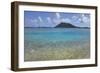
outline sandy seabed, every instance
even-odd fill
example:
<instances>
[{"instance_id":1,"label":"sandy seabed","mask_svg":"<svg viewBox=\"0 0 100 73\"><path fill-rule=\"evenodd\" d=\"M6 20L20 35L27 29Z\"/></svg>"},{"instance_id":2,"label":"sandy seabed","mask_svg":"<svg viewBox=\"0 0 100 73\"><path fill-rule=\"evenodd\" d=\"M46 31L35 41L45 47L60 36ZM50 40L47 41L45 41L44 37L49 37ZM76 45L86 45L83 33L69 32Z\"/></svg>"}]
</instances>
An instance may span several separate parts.
<instances>
[{"instance_id":1,"label":"sandy seabed","mask_svg":"<svg viewBox=\"0 0 100 73\"><path fill-rule=\"evenodd\" d=\"M80 41L65 41L67 42L59 41L61 42L57 41L53 41L49 42L51 41L47 42L47 41L44 43L40 41L32 42L34 41L25 41L24 44L25 49L24 52L24 61L40 61L55 60L63 60L67 59L65 60L69 59L67 60L72 59L85 59L90 58L90 41L88 40L84 40Z\"/></svg>"}]
</instances>

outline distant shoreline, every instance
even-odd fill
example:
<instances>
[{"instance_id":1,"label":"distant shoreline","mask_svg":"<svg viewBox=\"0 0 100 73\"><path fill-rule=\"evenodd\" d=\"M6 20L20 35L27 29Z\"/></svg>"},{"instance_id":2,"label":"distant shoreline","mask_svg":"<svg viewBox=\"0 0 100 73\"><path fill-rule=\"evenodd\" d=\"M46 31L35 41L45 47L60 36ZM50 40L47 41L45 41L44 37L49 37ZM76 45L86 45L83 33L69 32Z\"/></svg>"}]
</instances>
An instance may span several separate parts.
<instances>
[{"instance_id":1,"label":"distant shoreline","mask_svg":"<svg viewBox=\"0 0 100 73\"><path fill-rule=\"evenodd\" d=\"M56 28L54 27L23 27L26 28ZM76 27L78 28L73 28L76 29L91 29L88 27ZM59 28L63 28L61 27L56 27ZM62 27L65 28L67 27ZM70 29L69 27L68 29ZM72 28L71 27L71 29L72 29Z\"/></svg>"},{"instance_id":2,"label":"distant shoreline","mask_svg":"<svg viewBox=\"0 0 100 73\"><path fill-rule=\"evenodd\" d=\"M47 27L43 26L35 27L24 27L27 28L81 28L79 29L83 28L86 29L90 29L90 27L82 27L76 26L70 23L60 22L62 23L60 23L57 25L53 27Z\"/></svg>"}]
</instances>

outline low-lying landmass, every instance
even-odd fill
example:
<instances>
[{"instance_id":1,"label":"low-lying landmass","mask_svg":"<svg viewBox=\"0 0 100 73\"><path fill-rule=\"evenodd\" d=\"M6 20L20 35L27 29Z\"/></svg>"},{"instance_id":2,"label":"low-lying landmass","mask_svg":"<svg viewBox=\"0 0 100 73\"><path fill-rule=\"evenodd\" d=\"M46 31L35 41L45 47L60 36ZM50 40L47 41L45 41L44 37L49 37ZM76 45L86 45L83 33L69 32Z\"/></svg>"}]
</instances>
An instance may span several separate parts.
<instances>
[{"instance_id":1,"label":"low-lying landmass","mask_svg":"<svg viewBox=\"0 0 100 73\"><path fill-rule=\"evenodd\" d=\"M80 28L89 29L91 27L82 27L76 26L70 23L68 23L62 22L58 24L54 27L42 27L44 26L36 27L24 27L27 28Z\"/></svg>"}]
</instances>

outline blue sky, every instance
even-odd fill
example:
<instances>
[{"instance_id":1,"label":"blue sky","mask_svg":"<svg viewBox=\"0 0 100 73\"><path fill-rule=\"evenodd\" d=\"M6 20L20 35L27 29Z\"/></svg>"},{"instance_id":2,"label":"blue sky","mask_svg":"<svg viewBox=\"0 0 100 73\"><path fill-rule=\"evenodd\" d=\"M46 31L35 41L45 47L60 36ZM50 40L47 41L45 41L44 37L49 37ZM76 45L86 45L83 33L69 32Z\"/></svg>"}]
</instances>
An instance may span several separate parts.
<instances>
[{"instance_id":1,"label":"blue sky","mask_svg":"<svg viewBox=\"0 0 100 73\"><path fill-rule=\"evenodd\" d=\"M54 27L58 24L62 22L70 23L76 26L83 27L90 27L90 14L84 13L69 13L65 12L67 13L61 12L47 12L33 11L24 11L24 27Z\"/></svg>"}]
</instances>

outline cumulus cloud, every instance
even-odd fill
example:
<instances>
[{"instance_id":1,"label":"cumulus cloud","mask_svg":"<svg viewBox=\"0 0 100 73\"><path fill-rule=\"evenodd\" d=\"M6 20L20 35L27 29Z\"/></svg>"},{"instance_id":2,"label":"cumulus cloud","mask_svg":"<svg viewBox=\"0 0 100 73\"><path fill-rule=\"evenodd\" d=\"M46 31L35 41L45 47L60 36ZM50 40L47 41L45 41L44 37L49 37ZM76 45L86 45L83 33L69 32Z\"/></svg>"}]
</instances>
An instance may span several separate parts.
<instances>
[{"instance_id":1,"label":"cumulus cloud","mask_svg":"<svg viewBox=\"0 0 100 73\"><path fill-rule=\"evenodd\" d=\"M84 14L80 14L79 16L74 16L76 15L72 16L72 21L75 21L77 23L82 23L89 24L90 20L90 18Z\"/></svg>"},{"instance_id":2,"label":"cumulus cloud","mask_svg":"<svg viewBox=\"0 0 100 73\"><path fill-rule=\"evenodd\" d=\"M36 19L31 19L30 21L33 23L37 23L39 21Z\"/></svg>"},{"instance_id":3,"label":"cumulus cloud","mask_svg":"<svg viewBox=\"0 0 100 73\"><path fill-rule=\"evenodd\" d=\"M58 24L62 22L71 23L71 19L67 18L62 18L60 19L53 19L53 22L56 24Z\"/></svg>"},{"instance_id":4,"label":"cumulus cloud","mask_svg":"<svg viewBox=\"0 0 100 73\"><path fill-rule=\"evenodd\" d=\"M38 19L25 18L25 27L34 27L32 26L36 27L38 22Z\"/></svg>"},{"instance_id":5,"label":"cumulus cloud","mask_svg":"<svg viewBox=\"0 0 100 73\"><path fill-rule=\"evenodd\" d=\"M56 13L57 20L58 19L60 19L61 15L60 17L60 13Z\"/></svg>"},{"instance_id":6,"label":"cumulus cloud","mask_svg":"<svg viewBox=\"0 0 100 73\"><path fill-rule=\"evenodd\" d=\"M42 18L39 16L38 18L40 22L43 22Z\"/></svg>"},{"instance_id":7,"label":"cumulus cloud","mask_svg":"<svg viewBox=\"0 0 100 73\"><path fill-rule=\"evenodd\" d=\"M72 16L72 19L77 19L77 16L73 15L75 16Z\"/></svg>"},{"instance_id":8,"label":"cumulus cloud","mask_svg":"<svg viewBox=\"0 0 100 73\"><path fill-rule=\"evenodd\" d=\"M89 15L86 15L86 14L81 14L77 16L77 19L73 21L75 25L77 25L77 26L81 26L81 27L89 27L90 26L90 18ZM74 21L75 21L75 22Z\"/></svg>"},{"instance_id":9,"label":"cumulus cloud","mask_svg":"<svg viewBox=\"0 0 100 73\"><path fill-rule=\"evenodd\" d=\"M78 18L78 22L82 22L82 18Z\"/></svg>"},{"instance_id":10,"label":"cumulus cloud","mask_svg":"<svg viewBox=\"0 0 100 73\"><path fill-rule=\"evenodd\" d=\"M61 22L71 23L71 20L68 18L63 18L62 17Z\"/></svg>"},{"instance_id":11,"label":"cumulus cloud","mask_svg":"<svg viewBox=\"0 0 100 73\"><path fill-rule=\"evenodd\" d=\"M81 16L82 18L82 20L84 23L88 23L90 21L88 17L86 15L82 14Z\"/></svg>"}]
</instances>

